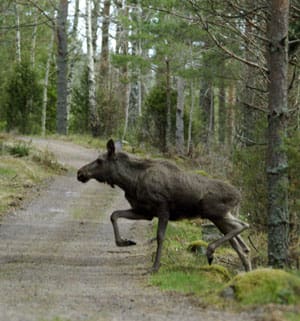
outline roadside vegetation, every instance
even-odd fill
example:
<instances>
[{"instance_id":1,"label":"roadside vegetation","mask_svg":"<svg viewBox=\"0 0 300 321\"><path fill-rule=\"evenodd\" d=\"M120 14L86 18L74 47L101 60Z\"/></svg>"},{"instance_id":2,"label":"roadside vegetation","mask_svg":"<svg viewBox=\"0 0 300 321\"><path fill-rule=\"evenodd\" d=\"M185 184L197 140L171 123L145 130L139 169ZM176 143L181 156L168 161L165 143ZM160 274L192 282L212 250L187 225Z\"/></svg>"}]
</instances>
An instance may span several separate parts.
<instances>
[{"instance_id":1,"label":"roadside vegetation","mask_svg":"<svg viewBox=\"0 0 300 321\"><path fill-rule=\"evenodd\" d=\"M28 192L33 190L33 188L38 186L55 174L60 173L63 169L57 162L52 154L48 151L41 152L37 150L29 143L17 139L12 136L5 134L0 134L0 217L9 211L19 206L26 196L30 196Z\"/></svg>"},{"instance_id":2,"label":"roadside vegetation","mask_svg":"<svg viewBox=\"0 0 300 321\"><path fill-rule=\"evenodd\" d=\"M264 308L267 321L298 321L300 313L300 275L299 270L279 270L264 267L267 259L266 242L265 237L252 235L251 238L255 244L255 250L252 246L252 255L253 271L248 273L242 272L242 267L236 253L228 246L224 246L216 251L213 264L209 267L205 254L207 243L204 239L209 237L201 226L203 222L199 220L193 221L169 222L162 260L162 266L158 273L149 276L149 283L165 291L173 291L196 297L201 306L207 307L212 305L219 309L250 310Z\"/></svg>"}]
</instances>

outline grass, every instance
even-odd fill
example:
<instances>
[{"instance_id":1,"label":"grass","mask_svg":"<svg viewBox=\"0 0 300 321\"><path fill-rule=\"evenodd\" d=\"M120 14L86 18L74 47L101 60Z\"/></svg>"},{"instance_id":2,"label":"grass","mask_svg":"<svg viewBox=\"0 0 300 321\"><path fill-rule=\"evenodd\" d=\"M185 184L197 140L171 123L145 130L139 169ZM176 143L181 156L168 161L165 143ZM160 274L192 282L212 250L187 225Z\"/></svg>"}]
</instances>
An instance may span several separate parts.
<instances>
[{"instance_id":1,"label":"grass","mask_svg":"<svg viewBox=\"0 0 300 321\"><path fill-rule=\"evenodd\" d=\"M152 285L159 286L163 290L175 291L188 294L194 294L198 296L208 296L215 292L223 287L224 277L223 273L219 273L218 266L206 267L207 269L183 267L168 268L164 267L157 275L152 276L150 281Z\"/></svg>"},{"instance_id":2,"label":"grass","mask_svg":"<svg viewBox=\"0 0 300 321\"><path fill-rule=\"evenodd\" d=\"M43 182L43 181L61 170L61 167L52 156L40 152L36 150L28 143L16 140L12 136L0 134L0 139L0 217L13 208L18 207L25 196L32 187Z\"/></svg>"}]
</instances>

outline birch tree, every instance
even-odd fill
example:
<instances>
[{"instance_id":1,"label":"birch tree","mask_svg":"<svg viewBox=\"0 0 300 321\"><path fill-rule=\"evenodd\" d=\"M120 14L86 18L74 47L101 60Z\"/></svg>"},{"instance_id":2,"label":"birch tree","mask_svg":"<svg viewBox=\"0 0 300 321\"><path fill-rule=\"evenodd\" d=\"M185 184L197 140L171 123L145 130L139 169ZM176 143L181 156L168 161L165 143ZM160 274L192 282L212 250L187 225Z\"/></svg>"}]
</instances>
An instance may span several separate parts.
<instances>
[{"instance_id":1,"label":"birch tree","mask_svg":"<svg viewBox=\"0 0 300 321\"><path fill-rule=\"evenodd\" d=\"M97 50L98 31L98 20L100 12L100 5L101 1L99 0L92 0L93 2L93 8L91 12L92 26L92 40L94 55L95 62L96 62Z\"/></svg>"},{"instance_id":2,"label":"birch tree","mask_svg":"<svg viewBox=\"0 0 300 321\"><path fill-rule=\"evenodd\" d=\"M66 135L68 131L68 123L67 96L68 92L67 87L68 56L68 50L67 27L68 5L68 0L60 0L57 17L57 108L56 113L57 131L59 134Z\"/></svg>"},{"instance_id":3,"label":"birch tree","mask_svg":"<svg viewBox=\"0 0 300 321\"><path fill-rule=\"evenodd\" d=\"M194 81L192 80L190 84L190 90L191 104L189 114L188 132L187 145L187 154L190 154L192 151L192 129L193 117L195 105L195 98Z\"/></svg>"},{"instance_id":4,"label":"birch tree","mask_svg":"<svg viewBox=\"0 0 300 321\"><path fill-rule=\"evenodd\" d=\"M38 13L37 13L35 8L34 7L32 12L34 17L34 24L32 33L31 46L31 50L30 59L31 67L34 68L35 64L36 46L37 33L38 27Z\"/></svg>"},{"instance_id":5,"label":"birch tree","mask_svg":"<svg viewBox=\"0 0 300 321\"><path fill-rule=\"evenodd\" d=\"M129 71L127 58L128 54L128 37L129 33L128 26L118 23L117 27L116 42L116 54L125 56L125 58L120 67L120 75L119 79L121 96L119 98L124 117L124 122L123 130L122 139L124 139L126 135L128 126L129 108L130 96L131 85L129 79ZM119 0L114 2L118 9L118 16L125 20L129 21L129 7L125 0Z\"/></svg>"},{"instance_id":6,"label":"birch tree","mask_svg":"<svg viewBox=\"0 0 300 321\"><path fill-rule=\"evenodd\" d=\"M104 2L102 14L102 40L101 45L100 66L100 71L99 76L101 84L105 88L109 87L108 86L109 62L109 36L110 14L109 16L110 11L111 1L109 0L105 0Z\"/></svg>"},{"instance_id":7,"label":"birch tree","mask_svg":"<svg viewBox=\"0 0 300 321\"><path fill-rule=\"evenodd\" d=\"M43 92L42 109L42 113L41 126L42 136L45 136L46 132L46 119L47 113L48 93L48 88L49 78L50 66L52 58L53 52L53 47L55 35L55 32L53 28L53 30L48 50L48 55L45 69L45 73L43 87Z\"/></svg>"},{"instance_id":8,"label":"birch tree","mask_svg":"<svg viewBox=\"0 0 300 321\"><path fill-rule=\"evenodd\" d=\"M16 61L19 63L21 63L21 41L20 24L19 6L16 1L14 9L15 10L16 28L16 40L15 38L16 44Z\"/></svg>"},{"instance_id":9,"label":"birch tree","mask_svg":"<svg viewBox=\"0 0 300 321\"><path fill-rule=\"evenodd\" d=\"M94 64L94 52L93 48L92 27L91 0L86 0L86 27L87 49L88 71L88 86L89 108L89 113L91 133L95 137L99 135L99 120L97 112L96 95L95 69Z\"/></svg>"},{"instance_id":10,"label":"birch tree","mask_svg":"<svg viewBox=\"0 0 300 321\"><path fill-rule=\"evenodd\" d=\"M75 8L73 24L71 33L70 42L70 51L69 55L70 59L68 78L67 87L67 109L68 115L69 115L71 108L72 100L72 96L73 80L75 63L74 52L76 52L77 42L78 20L79 22L79 0L75 0Z\"/></svg>"},{"instance_id":11,"label":"birch tree","mask_svg":"<svg viewBox=\"0 0 300 321\"><path fill-rule=\"evenodd\" d=\"M176 119L176 135L175 133L176 141L176 151L179 155L184 153L184 89L185 83L184 85L184 80L181 76L177 76L177 98Z\"/></svg>"}]
</instances>

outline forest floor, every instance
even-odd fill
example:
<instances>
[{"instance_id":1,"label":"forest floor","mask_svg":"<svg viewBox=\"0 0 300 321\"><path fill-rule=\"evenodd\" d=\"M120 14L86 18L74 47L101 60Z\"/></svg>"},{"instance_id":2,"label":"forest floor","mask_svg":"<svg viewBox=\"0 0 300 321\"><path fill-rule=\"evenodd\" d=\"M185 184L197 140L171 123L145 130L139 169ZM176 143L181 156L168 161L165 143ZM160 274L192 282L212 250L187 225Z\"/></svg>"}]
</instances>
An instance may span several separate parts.
<instances>
[{"instance_id":1,"label":"forest floor","mask_svg":"<svg viewBox=\"0 0 300 321\"><path fill-rule=\"evenodd\" d=\"M150 236L150 223L121 221L121 231L124 237L137 240L137 246L128 248L116 248L109 216L113 210L129 207L121 190L91 181L85 185L76 181L76 169L97 157L96 150L87 149L68 142L53 140L34 139L33 144L43 149L47 149L55 154L58 160L70 169L65 175L55 177L47 186L36 192L30 201L25 202L21 208L7 215L2 219L0 229L0 321L54 321L77 320L94 321L119 320L126 321L169 320L244 321L261 320L262 312L233 312L216 310L212 307L204 309L194 296L160 291L148 283L147 269L151 266L151 257L156 245L149 245L147 240Z\"/></svg>"}]
</instances>

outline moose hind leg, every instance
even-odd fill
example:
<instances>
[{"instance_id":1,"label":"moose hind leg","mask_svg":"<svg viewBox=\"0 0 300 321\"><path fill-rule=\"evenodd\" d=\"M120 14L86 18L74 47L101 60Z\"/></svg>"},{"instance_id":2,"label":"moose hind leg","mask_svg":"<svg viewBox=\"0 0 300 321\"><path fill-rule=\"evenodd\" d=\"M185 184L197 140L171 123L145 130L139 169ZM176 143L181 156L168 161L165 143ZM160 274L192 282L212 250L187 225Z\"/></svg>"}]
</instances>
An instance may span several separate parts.
<instances>
[{"instance_id":1,"label":"moose hind leg","mask_svg":"<svg viewBox=\"0 0 300 321\"><path fill-rule=\"evenodd\" d=\"M249 252L250 254L250 249L243 239L240 235L237 235L236 238L238 242L242 248L244 252L248 254Z\"/></svg>"},{"instance_id":2,"label":"moose hind leg","mask_svg":"<svg viewBox=\"0 0 300 321\"><path fill-rule=\"evenodd\" d=\"M210 243L207 248L207 257L209 264L211 264L213 260L214 251L220 246L226 242L236 237L237 236L246 229L249 228L249 225L239 220L229 213L228 213L223 217L219 217L213 220L213 222L224 235L224 236L217 240ZM242 247L246 246L246 245L242 239L239 239L239 241L235 241L239 247L240 249L239 243L243 243Z\"/></svg>"},{"instance_id":3,"label":"moose hind leg","mask_svg":"<svg viewBox=\"0 0 300 321\"><path fill-rule=\"evenodd\" d=\"M244 248L241 245L237 237L235 237L230 240L229 241L234 250L236 251L244 267L245 271L251 271L252 267L251 268L251 263L249 255L249 252L246 252ZM247 248L248 250L248 247Z\"/></svg>"}]
</instances>

